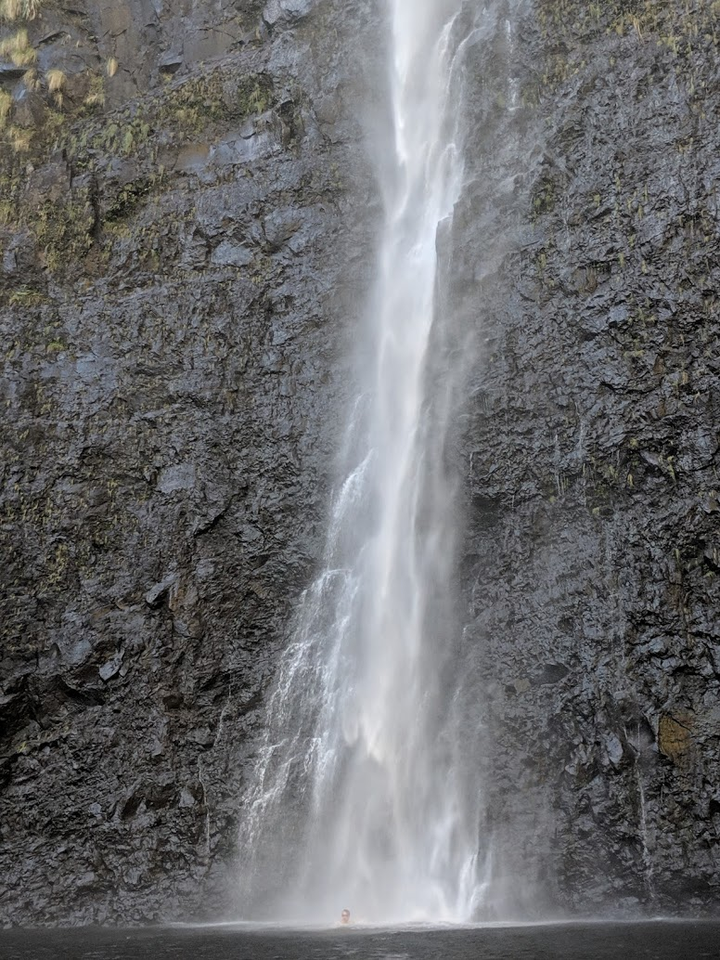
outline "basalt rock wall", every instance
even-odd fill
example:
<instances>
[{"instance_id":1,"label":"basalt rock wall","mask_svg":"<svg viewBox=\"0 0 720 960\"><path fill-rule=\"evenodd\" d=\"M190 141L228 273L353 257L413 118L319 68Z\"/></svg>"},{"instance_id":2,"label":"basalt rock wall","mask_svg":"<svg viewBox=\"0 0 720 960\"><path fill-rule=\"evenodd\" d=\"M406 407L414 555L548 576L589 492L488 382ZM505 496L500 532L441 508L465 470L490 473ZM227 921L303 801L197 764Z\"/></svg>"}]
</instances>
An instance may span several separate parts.
<instances>
[{"instance_id":1,"label":"basalt rock wall","mask_svg":"<svg viewBox=\"0 0 720 960\"><path fill-rule=\"evenodd\" d=\"M540 0L500 7L488 46L476 45L469 155L473 175L455 220L452 270L458 328L474 343L475 359L453 454L465 478L467 531L461 572L469 604L466 637L482 662L487 774L485 838L492 853L493 910L520 916L549 912L679 912L710 909L717 899L720 825L720 582L718 578L719 255L718 220L718 4L637 1L594 4Z\"/></svg>"},{"instance_id":2,"label":"basalt rock wall","mask_svg":"<svg viewBox=\"0 0 720 960\"><path fill-rule=\"evenodd\" d=\"M379 74L350 49L380 49L371 7L304 0L249 2L48 4L24 26L38 58L32 73L9 62L2 83L13 99L3 132L2 271L3 412L1 521L3 599L0 654L0 915L5 922L133 921L221 914L232 898L232 867L244 763L262 715L262 697L296 600L320 554L339 426L350 383L343 345L363 302L376 199L360 135L366 80Z\"/></svg>"},{"instance_id":3,"label":"basalt rock wall","mask_svg":"<svg viewBox=\"0 0 720 960\"><path fill-rule=\"evenodd\" d=\"M379 203L362 131L382 120L382 22L371 0L48 3L0 67L2 134L0 321L3 332L0 680L0 917L3 922L136 921L231 915L239 798L269 679L299 596L320 555L339 429L353 381L346 348L368 292ZM470 652L484 719L481 756L486 786L483 836L495 893L489 914L708 909L717 895L719 679L718 610L718 94L719 9L711 0L589 3L572 0L492 2L467 49L467 186L442 246L452 325L443 360L467 366L447 462L463 481L464 540L458 577L466 599L462 648Z\"/></svg>"}]
</instances>

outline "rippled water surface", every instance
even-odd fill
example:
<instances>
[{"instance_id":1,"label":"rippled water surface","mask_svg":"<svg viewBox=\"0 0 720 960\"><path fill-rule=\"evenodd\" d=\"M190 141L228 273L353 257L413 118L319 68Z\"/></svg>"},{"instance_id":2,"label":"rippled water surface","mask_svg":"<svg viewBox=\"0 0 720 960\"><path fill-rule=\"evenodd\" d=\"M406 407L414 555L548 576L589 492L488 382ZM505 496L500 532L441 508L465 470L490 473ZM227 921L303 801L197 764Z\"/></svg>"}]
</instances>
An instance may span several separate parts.
<instances>
[{"instance_id":1,"label":"rippled water surface","mask_svg":"<svg viewBox=\"0 0 720 960\"><path fill-rule=\"evenodd\" d=\"M0 957L4 960L188 960L334 960L341 957L356 960L556 960L696 960L720 957L720 922L648 922L636 924L605 923L508 927L503 926L448 928L365 929L360 926L327 930L295 930L240 926L162 928L128 930L0 931Z\"/></svg>"}]
</instances>

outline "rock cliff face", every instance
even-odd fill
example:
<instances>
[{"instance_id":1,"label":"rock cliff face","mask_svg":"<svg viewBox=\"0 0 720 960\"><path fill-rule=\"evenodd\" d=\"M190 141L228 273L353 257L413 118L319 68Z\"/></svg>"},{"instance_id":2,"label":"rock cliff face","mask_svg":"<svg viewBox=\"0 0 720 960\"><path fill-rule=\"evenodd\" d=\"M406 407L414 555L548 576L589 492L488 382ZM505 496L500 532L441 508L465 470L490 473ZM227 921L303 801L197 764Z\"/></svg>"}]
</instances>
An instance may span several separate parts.
<instances>
[{"instance_id":1,"label":"rock cliff face","mask_svg":"<svg viewBox=\"0 0 720 960\"><path fill-rule=\"evenodd\" d=\"M483 659L487 705L488 833L495 846L495 886L500 904L522 912L544 902L585 911L631 909L674 912L705 907L717 898L720 830L720 589L718 577L718 375L720 371L717 99L714 90L720 34L717 3L589 3L542 1L518 7L510 25L498 22L491 48L477 54L479 78L484 63L497 63L474 92L471 110L478 129L470 150L475 177L456 222L452 263L459 330L475 330L476 356L455 454L465 473L469 527L462 570L469 603L467 635Z\"/></svg>"},{"instance_id":2,"label":"rock cliff face","mask_svg":"<svg viewBox=\"0 0 720 960\"><path fill-rule=\"evenodd\" d=\"M341 13L338 4L305 0L227 3L113 3L50 6L27 25L47 69L63 69L65 98L61 109L46 86L34 91L13 74L6 84L16 97L8 136L34 138L19 152L6 145L4 159L2 307L5 430L2 441L3 590L0 717L1 914L6 921L147 919L196 914L203 896L217 915L232 889L222 864L233 853L243 761L262 710L262 694L294 603L320 550L341 406L348 389L341 345L361 303L375 199L357 124L362 65L347 52L375 23L362 2ZM35 97L35 122L21 111Z\"/></svg>"},{"instance_id":3,"label":"rock cliff face","mask_svg":"<svg viewBox=\"0 0 720 960\"><path fill-rule=\"evenodd\" d=\"M25 25L35 62L0 62L2 153L0 312L4 353L1 517L3 598L0 627L0 916L4 922L178 919L232 911L237 804L267 685L294 606L319 554L341 411L352 389L344 343L363 310L378 202L361 135L380 82L381 19L371 0L103 2L47 3ZM717 76L720 12L711 1L489 3L486 24L471 48L468 84L468 185L445 245L450 264L443 282L453 305L455 344L470 363L449 459L464 478L466 533L459 576L467 599L465 640L479 667L478 694L486 708L484 767L498 909L703 909L717 896L719 791L718 384Z\"/></svg>"}]
</instances>

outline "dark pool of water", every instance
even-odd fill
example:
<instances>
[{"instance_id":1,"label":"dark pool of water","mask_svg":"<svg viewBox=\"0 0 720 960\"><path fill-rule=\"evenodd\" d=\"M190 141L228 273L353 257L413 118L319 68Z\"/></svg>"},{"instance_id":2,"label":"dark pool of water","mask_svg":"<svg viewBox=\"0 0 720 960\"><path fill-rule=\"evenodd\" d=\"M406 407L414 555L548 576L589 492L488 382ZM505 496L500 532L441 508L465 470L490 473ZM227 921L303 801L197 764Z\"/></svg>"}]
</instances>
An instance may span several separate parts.
<instances>
[{"instance_id":1,"label":"dark pool of water","mask_svg":"<svg viewBox=\"0 0 720 960\"><path fill-rule=\"evenodd\" d=\"M237 926L161 928L137 930L105 930L0 931L0 960L188 960L703 960L720 960L720 922L680 922L652 921L641 923L560 924L510 927L364 929L357 927L315 931Z\"/></svg>"}]
</instances>

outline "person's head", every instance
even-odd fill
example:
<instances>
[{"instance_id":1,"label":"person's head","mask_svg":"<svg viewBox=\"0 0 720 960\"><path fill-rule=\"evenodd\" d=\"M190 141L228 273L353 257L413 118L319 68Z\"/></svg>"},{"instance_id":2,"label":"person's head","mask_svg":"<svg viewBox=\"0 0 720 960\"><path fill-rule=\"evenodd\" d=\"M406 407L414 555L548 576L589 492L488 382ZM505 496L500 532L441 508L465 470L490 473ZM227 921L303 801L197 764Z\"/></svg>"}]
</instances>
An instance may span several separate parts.
<instances>
[{"instance_id":1,"label":"person's head","mask_svg":"<svg viewBox=\"0 0 720 960\"><path fill-rule=\"evenodd\" d=\"M350 910L346 908L341 911L341 923L345 924L349 923L350 919Z\"/></svg>"}]
</instances>

